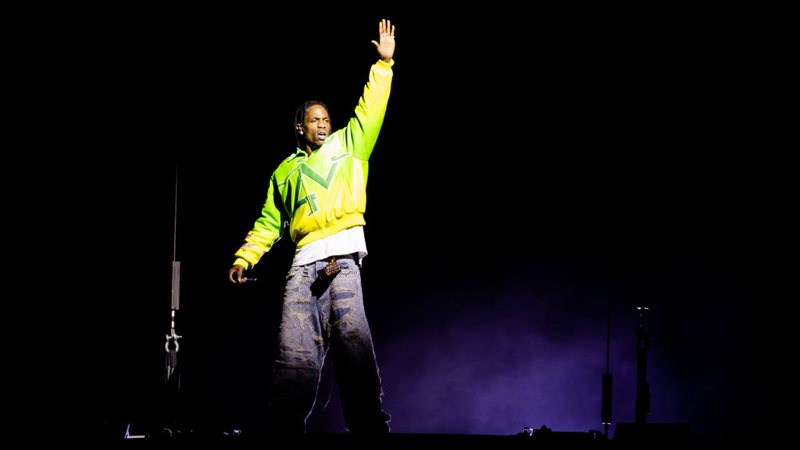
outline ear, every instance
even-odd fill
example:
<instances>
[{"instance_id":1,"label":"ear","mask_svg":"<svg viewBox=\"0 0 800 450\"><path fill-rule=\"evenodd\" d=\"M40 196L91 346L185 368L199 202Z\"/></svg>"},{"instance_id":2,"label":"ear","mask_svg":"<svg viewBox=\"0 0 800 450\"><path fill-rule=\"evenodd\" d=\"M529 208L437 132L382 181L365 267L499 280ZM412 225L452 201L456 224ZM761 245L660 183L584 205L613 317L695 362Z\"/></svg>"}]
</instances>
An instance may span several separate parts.
<instances>
[{"instance_id":1,"label":"ear","mask_svg":"<svg viewBox=\"0 0 800 450\"><path fill-rule=\"evenodd\" d=\"M296 131L300 134L302 135L303 133L302 125L300 124L296 124Z\"/></svg>"}]
</instances>

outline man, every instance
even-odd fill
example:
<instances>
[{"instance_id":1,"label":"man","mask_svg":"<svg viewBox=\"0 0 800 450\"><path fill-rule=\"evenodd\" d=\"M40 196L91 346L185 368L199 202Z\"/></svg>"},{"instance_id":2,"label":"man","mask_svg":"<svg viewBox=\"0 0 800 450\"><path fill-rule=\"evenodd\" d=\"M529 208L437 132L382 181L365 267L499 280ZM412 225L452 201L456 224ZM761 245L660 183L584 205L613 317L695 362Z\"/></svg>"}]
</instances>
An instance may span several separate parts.
<instances>
[{"instance_id":1,"label":"man","mask_svg":"<svg viewBox=\"0 0 800 450\"><path fill-rule=\"evenodd\" d=\"M370 331L364 309L360 275L360 262L367 254L363 228L369 160L383 121L390 93L396 28L385 18L379 24L379 41L373 40L380 58L371 68L367 84L351 118L345 127L332 133L327 107L320 101L304 102L297 110L295 124L298 147L295 153L284 160L272 174L262 213L245 239L229 272L229 280L237 285L246 282L245 271L253 267L281 235L284 222L288 222L291 239L296 243L296 252L287 279L283 302L278 351L271 396L274 429L283 432L304 432L306 420L314 405L322 367L330 350L347 427L352 433L387 433L390 417L381 407L382 389Z\"/></svg>"}]
</instances>

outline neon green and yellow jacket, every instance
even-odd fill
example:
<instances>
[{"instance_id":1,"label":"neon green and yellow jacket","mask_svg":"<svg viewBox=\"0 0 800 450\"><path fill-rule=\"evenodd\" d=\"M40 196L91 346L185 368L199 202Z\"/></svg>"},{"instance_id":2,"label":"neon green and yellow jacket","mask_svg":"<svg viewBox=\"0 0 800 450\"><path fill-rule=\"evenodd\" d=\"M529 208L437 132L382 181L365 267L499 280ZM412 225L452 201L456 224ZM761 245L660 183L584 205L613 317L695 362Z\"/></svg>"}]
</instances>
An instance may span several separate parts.
<instances>
[{"instance_id":1,"label":"neon green and yellow jacket","mask_svg":"<svg viewBox=\"0 0 800 450\"><path fill-rule=\"evenodd\" d=\"M291 239L300 247L348 228L365 224L364 215L366 204L366 186L368 175L368 161L376 142L383 122L391 87L393 61L386 63L380 60L371 67L367 83L356 107L354 117L350 118L346 126L330 135L320 147L309 156L304 150L298 148L295 153L284 160L272 174L266 199L259 217L237 252L234 264L252 268L281 236L284 222L288 220Z\"/></svg>"}]
</instances>

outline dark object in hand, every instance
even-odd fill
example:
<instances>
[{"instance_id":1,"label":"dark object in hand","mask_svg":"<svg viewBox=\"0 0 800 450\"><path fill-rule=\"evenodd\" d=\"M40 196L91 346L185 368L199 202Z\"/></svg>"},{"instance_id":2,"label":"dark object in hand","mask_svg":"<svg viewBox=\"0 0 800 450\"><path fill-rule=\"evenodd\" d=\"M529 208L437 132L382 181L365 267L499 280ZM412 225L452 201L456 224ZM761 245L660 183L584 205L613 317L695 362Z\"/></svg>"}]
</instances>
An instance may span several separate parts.
<instances>
[{"instance_id":1,"label":"dark object in hand","mask_svg":"<svg viewBox=\"0 0 800 450\"><path fill-rule=\"evenodd\" d=\"M341 271L341 266L335 259L331 259L326 266L321 269L318 273L319 277L323 279L327 279L332 278Z\"/></svg>"}]
</instances>

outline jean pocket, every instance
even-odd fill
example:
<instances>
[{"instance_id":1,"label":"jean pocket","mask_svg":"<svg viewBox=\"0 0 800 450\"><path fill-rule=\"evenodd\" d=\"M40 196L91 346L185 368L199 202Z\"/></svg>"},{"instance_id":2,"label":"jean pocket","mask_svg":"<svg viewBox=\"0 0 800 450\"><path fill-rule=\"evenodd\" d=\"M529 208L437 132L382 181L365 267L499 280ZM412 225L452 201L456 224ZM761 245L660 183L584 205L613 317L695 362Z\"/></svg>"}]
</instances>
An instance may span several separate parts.
<instances>
[{"instance_id":1,"label":"jean pocket","mask_svg":"<svg viewBox=\"0 0 800 450\"><path fill-rule=\"evenodd\" d=\"M305 274L305 267L301 266L292 266L285 277L287 281L297 276L304 276Z\"/></svg>"}]
</instances>

